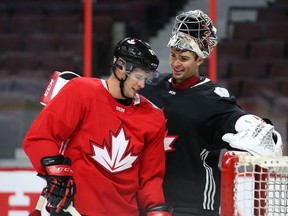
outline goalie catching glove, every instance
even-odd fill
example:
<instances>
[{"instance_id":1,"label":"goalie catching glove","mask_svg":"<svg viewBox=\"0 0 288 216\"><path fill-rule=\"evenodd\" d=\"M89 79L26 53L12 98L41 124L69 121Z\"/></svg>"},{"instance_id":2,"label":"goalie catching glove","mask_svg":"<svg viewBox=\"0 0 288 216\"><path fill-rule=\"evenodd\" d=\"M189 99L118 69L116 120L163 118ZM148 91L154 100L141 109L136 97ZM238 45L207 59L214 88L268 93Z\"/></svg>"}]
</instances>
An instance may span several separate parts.
<instances>
[{"instance_id":1,"label":"goalie catching glove","mask_svg":"<svg viewBox=\"0 0 288 216\"><path fill-rule=\"evenodd\" d=\"M253 155L260 156L282 156L282 152L283 146L281 137L279 133L274 130L274 125L268 124L262 119L253 115L249 114L243 116L238 119L235 125L235 129L238 133L235 134L231 133L226 133L222 138L222 140L228 143L232 147L237 149L244 150L249 152Z\"/></svg>"},{"instance_id":2,"label":"goalie catching glove","mask_svg":"<svg viewBox=\"0 0 288 216\"><path fill-rule=\"evenodd\" d=\"M43 177L47 180L47 185L44 190L44 196L46 197L49 207L57 209L55 211L60 213L61 209L67 209L73 200L73 197L75 193L75 184L73 178L73 173L71 167L71 159L62 155L55 155L57 156L45 157L41 159L41 163L47 174Z\"/></svg>"}]
</instances>

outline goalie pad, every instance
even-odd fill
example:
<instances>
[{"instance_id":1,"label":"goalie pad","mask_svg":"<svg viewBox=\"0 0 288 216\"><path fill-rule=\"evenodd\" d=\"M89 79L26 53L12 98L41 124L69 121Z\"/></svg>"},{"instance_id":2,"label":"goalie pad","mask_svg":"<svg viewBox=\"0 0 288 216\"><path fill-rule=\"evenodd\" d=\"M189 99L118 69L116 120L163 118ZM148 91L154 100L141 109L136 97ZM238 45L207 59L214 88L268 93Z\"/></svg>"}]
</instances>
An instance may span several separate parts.
<instances>
[{"instance_id":1,"label":"goalie pad","mask_svg":"<svg viewBox=\"0 0 288 216\"><path fill-rule=\"evenodd\" d=\"M222 140L228 143L232 147L237 149L244 150L249 152L253 155L260 156L283 156L283 145L282 141L281 136L278 132L274 130L274 126L266 123L260 118L253 115L249 114L243 116L238 119L235 125L236 134L230 133L226 133L222 138ZM277 138L273 140L273 134Z\"/></svg>"},{"instance_id":2,"label":"goalie pad","mask_svg":"<svg viewBox=\"0 0 288 216\"><path fill-rule=\"evenodd\" d=\"M60 71L55 71L52 75L48 84L44 92L41 97L40 102L42 105L46 106L57 94L69 81L70 80L76 77L79 77L79 75L73 72L69 71L59 72Z\"/></svg>"}]
</instances>

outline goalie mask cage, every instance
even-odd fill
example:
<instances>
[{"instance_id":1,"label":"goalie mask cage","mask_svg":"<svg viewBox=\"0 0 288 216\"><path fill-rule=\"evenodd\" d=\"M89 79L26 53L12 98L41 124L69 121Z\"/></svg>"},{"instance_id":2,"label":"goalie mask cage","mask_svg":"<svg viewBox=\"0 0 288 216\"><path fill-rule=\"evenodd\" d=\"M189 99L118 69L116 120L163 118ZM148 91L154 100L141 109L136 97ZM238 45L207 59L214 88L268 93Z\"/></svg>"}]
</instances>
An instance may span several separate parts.
<instances>
[{"instance_id":1,"label":"goalie mask cage","mask_svg":"<svg viewBox=\"0 0 288 216\"><path fill-rule=\"evenodd\" d=\"M288 215L288 156L278 157L271 157L253 156L246 152L227 151L229 152L224 153L222 160L221 183L221 216L283 216Z\"/></svg>"}]
</instances>

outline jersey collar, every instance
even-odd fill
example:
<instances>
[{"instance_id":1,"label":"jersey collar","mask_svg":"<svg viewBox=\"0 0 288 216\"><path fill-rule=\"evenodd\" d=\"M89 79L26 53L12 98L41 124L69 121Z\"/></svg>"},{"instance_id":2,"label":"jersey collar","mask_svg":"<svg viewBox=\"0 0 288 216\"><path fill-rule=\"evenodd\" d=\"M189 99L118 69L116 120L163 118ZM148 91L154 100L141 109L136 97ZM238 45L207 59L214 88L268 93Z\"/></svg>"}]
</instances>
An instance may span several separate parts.
<instances>
[{"instance_id":1,"label":"jersey collar","mask_svg":"<svg viewBox=\"0 0 288 216\"><path fill-rule=\"evenodd\" d=\"M137 105L140 104L140 98L139 94L136 94L133 100L133 105ZM101 81L105 89L108 91L108 86L106 80L101 79Z\"/></svg>"},{"instance_id":2,"label":"jersey collar","mask_svg":"<svg viewBox=\"0 0 288 216\"><path fill-rule=\"evenodd\" d=\"M175 80L172 76L171 82L171 85L173 89L178 90L183 90L188 88L197 84L200 80L198 76L193 75L193 76L190 77L190 78L179 84L177 84L176 85Z\"/></svg>"}]
</instances>

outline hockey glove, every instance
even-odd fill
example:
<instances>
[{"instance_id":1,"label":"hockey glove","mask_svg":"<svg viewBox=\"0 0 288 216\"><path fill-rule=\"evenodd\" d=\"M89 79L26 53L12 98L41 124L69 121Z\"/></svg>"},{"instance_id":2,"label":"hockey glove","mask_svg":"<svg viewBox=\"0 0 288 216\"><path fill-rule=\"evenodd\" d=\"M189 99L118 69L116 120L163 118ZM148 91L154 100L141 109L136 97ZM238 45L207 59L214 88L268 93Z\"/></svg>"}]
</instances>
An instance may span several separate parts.
<instances>
[{"instance_id":1,"label":"hockey glove","mask_svg":"<svg viewBox=\"0 0 288 216\"><path fill-rule=\"evenodd\" d=\"M159 204L161 205L157 205L150 208L146 210L146 216L172 216L171 209L168 205L164 204Z\"/></svg>"},{"instance_id":2,"label":"hockey glove","mask_svg":"<svg viewBox=\"0 0 288 216\"><path fill-rule=\"evenodd\" d=\"M238 119L235 125L235 129L238 133L234 134L230 133L226 133L222 138L222 140L230 144L231 147L238 149L244 150L249 152L253 155L260 156L282 156L282 152L283 146L281 137L279 133L274 130L274 126L266 123L260 118L256 116L248 114L243 116Z\"/></svg>"},{"instance_id":3,"label":"hockey glove","mask_svg":"<svg viewBox=\"0 0 288 216\"><path fill-rule=\"evenodd\" d=\"M47 182L47 185L44 190L44 194L50 207L55 208L57 213L62 209L67 209L71 203L73 199L75 192L75 184L72 175L73 173L71 167L71 159L62 155L56 155L58 156L45 157L41 159L41 163L47 174L44 176Z\"/></svg>"}]
</instances>

